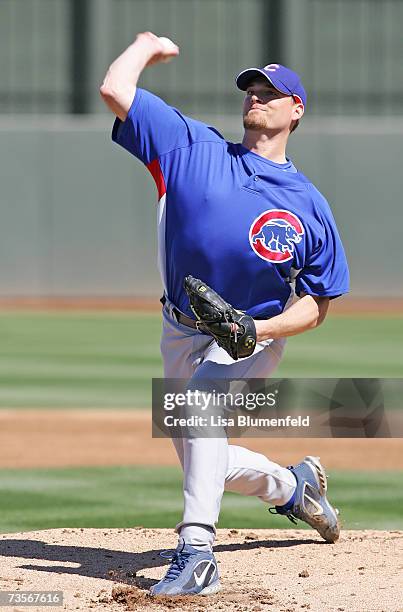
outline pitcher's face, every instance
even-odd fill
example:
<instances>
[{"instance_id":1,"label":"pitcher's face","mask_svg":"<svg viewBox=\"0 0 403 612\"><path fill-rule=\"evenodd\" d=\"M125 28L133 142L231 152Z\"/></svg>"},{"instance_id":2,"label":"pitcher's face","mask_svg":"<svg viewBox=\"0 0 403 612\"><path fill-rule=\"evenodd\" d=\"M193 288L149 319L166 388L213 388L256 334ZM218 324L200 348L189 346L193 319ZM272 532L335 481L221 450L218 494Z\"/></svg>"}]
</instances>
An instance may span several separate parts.
<instances>
[{"instance_id":1,"label":"pitcher's face","mask_svg":"<svg viewBox=\"0 0 403 612\"><path fill-rule=\"evenodd\" d=\"M298 98L283 93L274 88L267 80L263 79L252 80L247 89L243 107L243 118L244 128L249 130L268 131L281 131L291 128L294 121L300 119L303 113L303 105Z\"/></svg>"}]
</instances>

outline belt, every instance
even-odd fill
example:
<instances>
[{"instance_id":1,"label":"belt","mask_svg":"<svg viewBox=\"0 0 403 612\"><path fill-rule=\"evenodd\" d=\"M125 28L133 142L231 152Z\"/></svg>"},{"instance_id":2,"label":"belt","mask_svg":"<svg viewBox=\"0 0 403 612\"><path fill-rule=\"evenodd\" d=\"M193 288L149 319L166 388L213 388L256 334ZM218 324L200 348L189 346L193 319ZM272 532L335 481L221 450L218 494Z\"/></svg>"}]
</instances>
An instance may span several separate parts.
<instances>
[{"instance_id":1,"label":"belt","mask_svg":"<svg viewBox=\"0 0 403 612\"><path fill-rule=\"evenodd\" d=\"M196 329L197 329L197 325L195 320L189 317L183 313L178 309L174 307L173 306L172 311L176 318L177 322L191 328ZM160 301L164 306L167 300L165 295L161 297Z\"/></svg>"}]
</instances>

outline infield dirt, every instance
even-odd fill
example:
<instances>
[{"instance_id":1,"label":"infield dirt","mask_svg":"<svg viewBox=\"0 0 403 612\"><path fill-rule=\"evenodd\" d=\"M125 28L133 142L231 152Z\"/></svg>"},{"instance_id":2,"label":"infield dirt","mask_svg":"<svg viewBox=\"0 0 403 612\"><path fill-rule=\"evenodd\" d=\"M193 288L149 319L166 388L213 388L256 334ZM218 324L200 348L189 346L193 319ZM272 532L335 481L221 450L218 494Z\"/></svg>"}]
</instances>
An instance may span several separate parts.
<instances>
[{"instance_id":1,"label":"infield dirt","mask_svg":"<svg viewBox=\"0 0 403 612\"><path fill-rule=\"evenodd\" d=\"M69 467L85 466L144 465L156 466L179 465L171 440L151 438L151 411L107 410L0 410L0 468ZM382 439L281 439L255 438L251 439L237 439L232 442L267 455L272 460L285 465L297 462L306 454L319 455L327 469L354 470L403 470L403 440L398 438Z\"/></svg>"},{"instance_id":2,"label":"infield dirt","mask_svg":"<svg viewBox=\"0 0 403 612\"><path fill-rule=\"evenodd\" d=\"M62 610L123 612L127 610L162 612L169 610L200 612L224 611L283 612L337 612L397 612L403 609L402 602L403 531L345 531L337 544L325 544L316 533L299 530L219 530L215 551L221 577L222 592L209 598L196 597L153 599L148 596L148 588L164 574L167 561L159 556L160 551L175 546L175 534L170 530L138 529L62 529L0 535L0 553L2 557L0 577L0 591L22 591L59 590L64 592L64 607L28 608L39 612L45 609L54 612ZM10 608L16 612L27 608L15 605Z\"/></svg>"}]
</instances>

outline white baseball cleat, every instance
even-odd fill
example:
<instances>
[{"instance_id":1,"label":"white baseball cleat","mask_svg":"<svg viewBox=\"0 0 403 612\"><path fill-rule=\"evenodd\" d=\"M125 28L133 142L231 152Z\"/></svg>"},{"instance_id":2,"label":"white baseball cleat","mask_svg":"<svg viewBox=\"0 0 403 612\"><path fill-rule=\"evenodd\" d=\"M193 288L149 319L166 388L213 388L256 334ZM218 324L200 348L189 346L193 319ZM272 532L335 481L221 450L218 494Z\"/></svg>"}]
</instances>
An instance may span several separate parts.
<instances>
[{"instance_id":1,"label":"white baseball cleat","mask_svg":"<svg viewBox=\"0 0 403 612\"><path fill-rule=\"evenodd\" d=\"M176 551L165 551L169 554L161 553L161 556L171 559L171 564L164 578L150 589L150 594L154 596L161 595L210 595L220 591L220 585L217 564L212 552L200 551L185 542L181 537Z\"/></svg>"},{"instance_id":2,"label":"white baseball cleat","mask_svg":"<svg viewBox=\"0 0 403 612\"><path fill-rule=\"evenodd\" d=\"M340 532L340 526L338 518L338 510L334 508L329 502L326 497L327 485L327 479L325 471L319 460L319 457L307 456L301 463L294 467L289 465L288 469L294 474L297 483L295 493L289 502L283 506L275 506L275 513L287 516L292 522L297 523L296 519L303 520L319 532L320 535L328 542L333 543L338 540Z\"/></svg>"}]
</instances>

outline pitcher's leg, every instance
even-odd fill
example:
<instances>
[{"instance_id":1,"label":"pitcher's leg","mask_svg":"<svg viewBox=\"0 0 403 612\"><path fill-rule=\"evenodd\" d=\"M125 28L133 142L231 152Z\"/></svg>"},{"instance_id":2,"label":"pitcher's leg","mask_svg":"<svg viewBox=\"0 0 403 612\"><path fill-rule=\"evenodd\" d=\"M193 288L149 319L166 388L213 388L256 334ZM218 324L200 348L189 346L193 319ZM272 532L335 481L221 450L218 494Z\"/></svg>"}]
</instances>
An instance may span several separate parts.
<instances>
[{"instance_id":1,"label":"pitcher's leg","mask_svg":"<svg viewBox=\"0 0 403 612\"><path fill-rule=\"evenodd\" d=\"M269 460L265 455L254 452L246 448L234 445L229 445L228 454L228 468L225 481L225 490L249 496L258 496L263 502L275 505L284 505L291 499L296 487L296 479L291 471Z\"/></svg>"},{"instance_id":2,"label":"pitcher's leg","mask_svg":"<svg viewBox=\"0 0 403 612\"><path fill-rule=\"evenodd\" d=\"M226 437L216 438L199 437L191 439L184 438L182 441L184 453L184 515L183 520L176 528L186 542L191 537L190 543L202 542L206 545L212 545L228 470L228 442ZM205 381L215 381L231 379L262 378L269 376L278 363L282 350L282 342L277 351L266 347L251 357L237 362L233 361L226 352L215 344L207 349L203 363L197 367L190 384L196 389L199 382L205 390ZM287 474L287 470L279 466L277 475L273 463L267 470L268 474L272 474L277 477L269 478L270 495L275 499L282 499L285 495L291 497L295 479ZM244 487L250 480L249 475L235 478L235 474L232 469L232 481L242 482ZM262 482L260 486L264 496L268 493Z\"/></svg>"},{"instance_id":3,"label":"pitcher's leg","mask_svg":"<svg viewBox=\"0 0 403 612\"><path fill-rule=\"evenodd\" d=\"M202 358L204 348L211 340L195 331L178 324L164 308L163 313L163 324L160 348L163 361L165 379L176 378L187 380L191 378L197 366L200 362ZM183 470L184 462L183 438L173 438L172 440Z\"/></svg>"},{"instance_id":4,"label":"pitcher's leg","mask_svg":"<svg viewBox=\"0 0 403 612\"><path fill-rule=\"evenodd\" d=\"M226 438L198 438L188 439L184 438L183 442L184 454L184 510L183 519L177 527L177 531L185 541L193 546L202 546L210 548L213 543L215 535L215 526L218 519L228 465L228 442Z\"/></svg>"},{"instance_id":5,"label":"pitcher's leg","mask_svg":"<svg viewBox=\"0 0 403 612\"><path fill-rule=\"evenodd\" d=\"M265 456L242 447L231 445L227 448L225 457L228 467L225 477L225 490L239 493L244 495L257 496L263 501L280 506L286 504L292 497L296 488L296 479L290 470L271 461ZM205 376L210 379L225 377L237 379L260 378L265 379L271 376L276 368L281 358L285 342L281 340L273 343L251 357L237 362L231 362L230 358L216 345L212 346L202 366L202 371ZM196 376L200 373L201 368L197 371Z\"/></svg>"},{"instance_id":6,"label":"pitcher's leg","mask_svg":"<svg viewBox=\"0 0 403 612\"><path fill-rule=\"evenodd\" d=\"M230 445L228 452L228 470L226 475L225 490L239 493L245 495L258 497L263 501L278 505L286 504L293 496L296 486L296 480L290 470L271 461L264 455L239 446ZM256 354L254 363L248 363L249 359L239 362L234 369L240 378L268 378L272 375L281 359L285 343L284 339L274 342L260 353Z\"/></svg>"}]
</instances>

